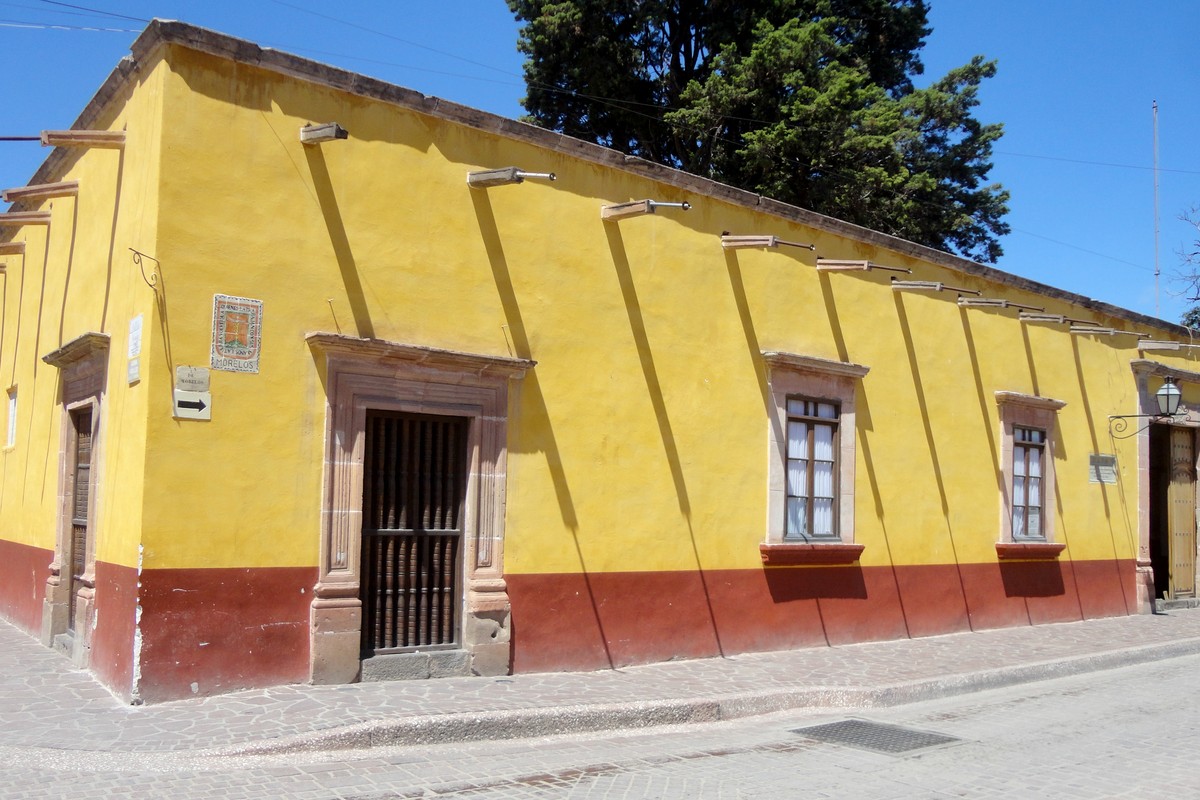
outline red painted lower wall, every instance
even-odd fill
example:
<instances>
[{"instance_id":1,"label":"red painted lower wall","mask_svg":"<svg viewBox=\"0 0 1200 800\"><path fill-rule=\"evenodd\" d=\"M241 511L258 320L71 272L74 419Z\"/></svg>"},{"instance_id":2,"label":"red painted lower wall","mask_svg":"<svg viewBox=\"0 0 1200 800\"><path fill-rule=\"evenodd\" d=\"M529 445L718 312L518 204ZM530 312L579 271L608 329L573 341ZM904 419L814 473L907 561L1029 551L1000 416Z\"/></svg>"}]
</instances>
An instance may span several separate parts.
<instances>
[{"instance_id":1,"label":"red painted lower wall","mask_svg":"<svg viewBox=\"0 0 1200 800\"><path fill-rule=\"evenodd\" d=\"M1134 560L1072 562L1052 560L958 565L891 567L834 566L705 571L530 575L506 576L513 609L513 671L522 672L599 669L668 660L940 634L966 630L1073 620L1136 613ZM120 696L132 696L135 659L140 661L137 692L147 702L306 681L309 669L309 613L316 568L188 569L137 571L99 562L96 571L97 625L91 639L91 669ZM0 614L36 635L41 629L42 598L52 552L0 540ZM135 633L140 631L140 655L136 653Z\"/></svg>"},{"instance_id":2,"label":"red painted lower wall","mask_svg":"<svg viewBox=\"0 0 1200 800\"><path fill-rule=\"evenodd\" d=\"M97 561L95 568L96 588L95 599L96 627L92 632L90 642L89 669L119 697L126 699L131 698L134 657L134 637L138 591L138 577L136 569Z\"/></svg>"},{"instance_id":3,"label":"red painted lower wall","mask_svg":"<svg viewBox=\"0 0 1200 800\"><path fill-rule=\"evenodd\" d=\"M981 564L894 567L837 566L651 573L647 572L505 576L513 609L513 672L584 670L689 658L940 634L967 630L1083 619L1136 613L1134 560L1076 562L1055 560Z\"/></svg>"},{"instance_id":4,"label":"red painted lower wall","mask_svg":"<svg viewBox=\"0 0 1200 800\"><path fill-rule=\"evenodd\" d=\"M36 636L40 635L46 582L50 575L49 566L54 556L54 551L0 539L0 615L15 625Z\"/></svg>"},{"instance_id":5,"label":"red painted lower wall","mask_svg":"<svg viewBox=\"0 0 1200 800\"><path fill-rule=\"evenodd\" d=\"M307 681L309 670L309 610L318 571L313 567L299 568L172 569L144 571L140 577L141 633L139 696L147 702L221 693L241 689Z\"/></svg>"}]
</instances>

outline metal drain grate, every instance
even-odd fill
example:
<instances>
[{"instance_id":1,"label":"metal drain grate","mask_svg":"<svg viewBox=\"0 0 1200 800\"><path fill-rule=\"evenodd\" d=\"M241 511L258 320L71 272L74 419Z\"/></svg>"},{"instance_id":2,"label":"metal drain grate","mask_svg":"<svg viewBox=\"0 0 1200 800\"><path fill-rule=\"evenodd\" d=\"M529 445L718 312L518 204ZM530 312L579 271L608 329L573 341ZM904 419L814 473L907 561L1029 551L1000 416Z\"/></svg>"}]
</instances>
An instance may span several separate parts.
<instances>
[{"instance_id":1,"label":"metal drain grate","mask_svg":"<svg viewBox=\"0 0 1200 800\"><path fill-rule=\"evenodd\" d=\"M883 753L905 753L958 741L956 737L904 728L897 726L854 719L791 730L791 732L823 742L838 743Z\"/></svg>"}]
</instances>

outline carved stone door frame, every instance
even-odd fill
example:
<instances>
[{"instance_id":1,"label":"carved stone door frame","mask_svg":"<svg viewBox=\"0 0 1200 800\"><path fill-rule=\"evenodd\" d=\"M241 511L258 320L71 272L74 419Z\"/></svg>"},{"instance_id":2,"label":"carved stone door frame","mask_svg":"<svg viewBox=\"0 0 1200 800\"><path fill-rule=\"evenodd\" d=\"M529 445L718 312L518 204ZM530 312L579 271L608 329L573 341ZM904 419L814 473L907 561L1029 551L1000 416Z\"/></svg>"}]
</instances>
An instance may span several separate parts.
<instances>
[{"instance_id":1,"label":"carved stone door frame","mask_svg":"<svg viewBox=\"0 0 1200 800\"><path fill-rule=\"evenodd\" d=\"M62 406L59 442L59 483L56 546L44 597L41 639L44 645L59 647L70 656L76 666L87 667L95 614L95 570L99 496L102 483L103 418L102 409L106 384L109 338L107 334L93 332L82 335L43 357L44 362L60 370ZM89 411L91 422L91 462L83 570L75 589L72 572L73 526L76 465L76 415ZM74 618L74 632L70 630Z\"/></svg>"},{"instance_id":2,"label":"carved stone door frame","mask_svg":"<svg viewBox=\"0 0 1200 800\"><path fill-rule=\"evenodd\" d=\"M466 592L461 657L456 665L442 657L442 668L425 666L425 674L508 674L510 659L510 606L503 574L503 551L509 383L520 379L535 361L479 355L327 333L310 333L306 338L311 348L322 356L327 400L325 482L319 556L319 574L310 611L311 682L321 684L353 682L361 676L360 646L362 609L359 594L361 574L362 491L366 417L368 409L468 417L468 470L463 556ZM404 668L405 677L420 677L422 671L411 663Z\"/></svg>"}]
</instances>

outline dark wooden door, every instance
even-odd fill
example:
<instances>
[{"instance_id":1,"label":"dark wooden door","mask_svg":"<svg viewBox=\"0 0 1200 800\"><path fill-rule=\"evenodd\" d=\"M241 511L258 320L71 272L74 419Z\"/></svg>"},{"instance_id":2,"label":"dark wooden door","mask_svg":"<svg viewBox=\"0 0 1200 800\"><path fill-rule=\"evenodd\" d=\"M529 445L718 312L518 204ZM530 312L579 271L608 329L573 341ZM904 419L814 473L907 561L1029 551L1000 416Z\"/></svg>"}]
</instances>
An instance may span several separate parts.
<instances>
[{"instance_id":1,"label":"dark wooden door","mask_svg":"<svg viewBox=\"0 0 1200 800\"><path fill-rule=\"evenodd\" d=\"M460 554L463 537L462 523L467 477L467 418L381 412L368 412L364 469L362 550L363 655L404 651L419 647L451 647L459 645L462 603Z\"/></svg>"},{"instance_id":2,"label":"dark wooden door","mask_svg":"<svg viewBox=\"0 0 1200 800\"><path fill-rule=\"evenodd\" d=\"M69 563L71 580L68 608L68 631L75 632L76 600L85 572L88 541L92 454L92 413L90 407L71 412L73 443L73 465L70 519L71 530Z\"/></svg>"}]
</instances>

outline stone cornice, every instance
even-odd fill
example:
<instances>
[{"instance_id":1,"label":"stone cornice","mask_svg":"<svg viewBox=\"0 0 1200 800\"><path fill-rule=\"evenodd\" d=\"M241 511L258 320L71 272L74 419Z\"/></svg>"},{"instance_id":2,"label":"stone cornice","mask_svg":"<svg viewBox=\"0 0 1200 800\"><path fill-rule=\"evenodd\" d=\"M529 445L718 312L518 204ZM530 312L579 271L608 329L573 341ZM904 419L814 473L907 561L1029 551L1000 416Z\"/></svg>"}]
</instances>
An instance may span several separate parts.
<instances>
[{"instance_id":1,"label":"stone cornice","mask_svg":"<svg viewBox=\"0 0 1200 800\"><path fill-rule=\"evenodd\" d=\"M68 342L57 349L46 354L41 358L45 363L60 369L64 368L93 355L105 352L109 349L110 336L104 333L96 332L88 332Z\"/></svg>"},{"instance_id":2,"label":"stone cornice","mask_svg":"<svg viewBox=\"0 0 1200 800\"><path fill-rule=\"evenodd\" d=\"M1065 401L1010 391L997 391L994 393L997 404L1001 406L1010 405L1020 406L1040 410L1057 411L1068 405Z\"/></svg>"},{"instance_id":3,"label":"stone cornice","mask_svg":"<svg viewBox=\"0 0 1200 800\"><path fill-rule=\"evenodd\" d=\"M849 362L844 362L810 356L774 351L763 351L761 355L766 363L773 368L780 368L849 378L860 379L869 372L869 367Z\"/></svg>"},{"instance_id":4,"label":"stone cornice","mask_svg":"<svg viewBox=\"0 0 1200 800\"><path fill-rule=\"evenodd\" d=\"M1148 359L1134 359L1130 361L1130 368L1136 376L1142 376L1173 377L1179 382L1200 383L1200 372L1193 371L1172 366Z\"/></svg>"},{"instance_id":5,"label":"stone cornice","mask_svg":"<svg viewBox=\"0 0 1200 800\"><path fill-rule=\"evenodd\" d=\"M393 359L437 368L454 370L478 374L488 373L519 377L536 365L537 361L501 356L483 355L377 339L368 339L340 334L321 332L308 333L305 338L311 348L327 354L340 354L383 359Z\"/></svg>"}]
</instances>

